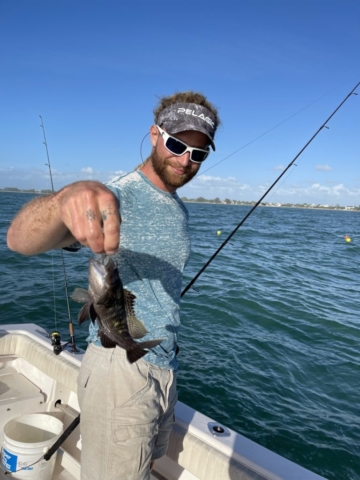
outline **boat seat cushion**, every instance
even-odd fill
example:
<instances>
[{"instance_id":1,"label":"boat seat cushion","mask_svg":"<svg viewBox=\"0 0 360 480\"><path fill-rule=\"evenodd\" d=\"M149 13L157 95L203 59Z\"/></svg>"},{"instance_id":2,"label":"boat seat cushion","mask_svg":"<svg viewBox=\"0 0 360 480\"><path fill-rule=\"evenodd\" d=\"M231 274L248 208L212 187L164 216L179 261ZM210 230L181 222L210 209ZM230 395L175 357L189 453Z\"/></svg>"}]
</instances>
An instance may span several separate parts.
<instances>
[{"instance_id":1,"label":"boat seat cushion","mask_svg":"<svg viewBox=\"0 0 360 480\"><path fill-rule=\"evenodd\" d=\"M27 361L31 364L50 377L54 379L64 386L75 392L77 391L77 383L76 383L79 367L75 365L60 355L56 355L49 349L25 335L21 334L10 334L0 331L0 355L15 355Z\"/></svg>"},{"instance_id":2,"label":"boat seat cushion","mask_svg":"<svg viewBox=\"0 0 360 480\"><path fill-rule=\"evenodd\" d=\"M167 456L177 463L200 480L268 480L268 477L259 474L240 462L229 457L189 432L177 424L174 424L170 438L170 442Z\"/></svg>"}]
</instances>

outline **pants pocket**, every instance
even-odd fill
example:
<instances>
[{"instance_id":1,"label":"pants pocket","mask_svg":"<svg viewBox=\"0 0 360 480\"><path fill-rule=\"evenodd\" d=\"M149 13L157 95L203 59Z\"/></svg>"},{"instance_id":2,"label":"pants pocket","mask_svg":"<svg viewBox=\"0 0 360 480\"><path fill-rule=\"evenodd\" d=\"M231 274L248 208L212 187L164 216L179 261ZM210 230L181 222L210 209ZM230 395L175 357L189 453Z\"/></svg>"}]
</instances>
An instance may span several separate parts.
<instances>
[{"instance_id":1,"label":"pants pocket","mask_svg":"<svg viewBox=\"0 0 360 480\"><path fill-rule=\"evenodd\" d=\"M158 430L158 418L151 418L147 409L143 410L136 407L122 407L113 409L112 420L112 451L109 460L109 466L112 474L121 472L121 478L131 479L144 478L149 470L155 440Z\"/></svg>"},{"instance_id":2,"label":"pants pocket","mask_svg":"<svg viewBox=\"0 0 360 480\"><path fill-rule=\"evenodd\" d=\"M85 394L86 388L88 384L91 374L91 370L87 368L81 367L77 378L77 390L78 400L80 408L81 409L83 401Z\"/></svg>"}]
</instances>

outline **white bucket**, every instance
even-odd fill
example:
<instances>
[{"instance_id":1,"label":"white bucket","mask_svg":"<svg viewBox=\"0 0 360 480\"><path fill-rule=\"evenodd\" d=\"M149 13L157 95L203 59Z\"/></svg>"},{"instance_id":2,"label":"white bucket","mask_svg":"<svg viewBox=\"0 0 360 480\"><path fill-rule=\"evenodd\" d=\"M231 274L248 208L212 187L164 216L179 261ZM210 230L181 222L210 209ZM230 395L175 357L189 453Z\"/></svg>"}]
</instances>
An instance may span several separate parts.
<instances>
[{"instance_id":1,"label":"white bucket","mask_svg":"<svg viewBox=\"0 0 360 480\"><path fill-rule=\"evenodd\" d=\"M57 440L63 431L63 423L55 417L44 414L29 414L17 417L8 422L4 427L4 439L1 454L1 460L3 467L8 471L17 473L12 473L10 478L19 479L51 480L55 465L56 451L48 461L43 460L37 462L49 449Z\"/></svg>"}]
</instances>

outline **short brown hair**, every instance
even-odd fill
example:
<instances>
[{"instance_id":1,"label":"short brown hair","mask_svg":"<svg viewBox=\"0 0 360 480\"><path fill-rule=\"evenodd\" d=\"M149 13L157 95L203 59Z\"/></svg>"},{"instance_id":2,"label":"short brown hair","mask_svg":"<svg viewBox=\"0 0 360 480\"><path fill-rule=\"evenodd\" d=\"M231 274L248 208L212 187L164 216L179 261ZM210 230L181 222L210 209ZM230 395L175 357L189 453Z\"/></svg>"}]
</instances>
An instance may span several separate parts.
<instances>
[{"instance_id":1,"label":"short brown hair","mask_svg":"<svg viewBox=\"0 0 360 480\"><path fill-rule=\"evenodd\" d=\"M153 110L154 116L154 121L157 125L160 112L166 108L174 104L179 103L194 103L205 107L214 115L215 119L215 131L221 122L216 107L211 103L207 99L203 94L197 92L191 91L187 91L183 92L179 92L169 96L165 96L160 98L157 107Z\"/></svg>"}]
</instances>

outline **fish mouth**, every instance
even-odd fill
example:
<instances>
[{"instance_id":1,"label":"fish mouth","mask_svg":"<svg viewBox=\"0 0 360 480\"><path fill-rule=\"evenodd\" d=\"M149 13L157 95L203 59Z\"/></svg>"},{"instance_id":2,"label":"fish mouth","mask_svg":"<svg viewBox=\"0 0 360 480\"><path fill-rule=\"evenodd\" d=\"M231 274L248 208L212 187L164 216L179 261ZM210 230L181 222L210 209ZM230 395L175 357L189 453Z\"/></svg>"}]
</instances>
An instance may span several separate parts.
<instances>
[{"instance_id":1,"label":"fish mouth","mask_svg":"<svg viewBox=\"0 0 360 480\"><path fill-rule=\"evenodd\" d=\"M93 292L100 292L104 287L105 282L105 278L107 273L105 265L93 258L89 258L89 273L88 278L89 284Z\"/></svg>"},{"instance_id":2,"label":"fish mouth","mask_svg":"<svg viewBox=\"0 0 360 480\"><path fill-rule=\"evenodd\" d=\"M100 296L104 294L106 290L119 288L119 283L121 284L117 268L114 262L110 257L103 255L101 259L91 258L89 260L89 271L88 276L89 288L92 294L96 296Z\"/></svg>"},{"instance_id":3,"label":"fish mouth","mask_svg":"<svg viewBox=\"0 0 360 480\"><path fill-rule=\"evenodd\" d=\"M90 258L89 261L89 268L91 271L95 271L97 273L102 273L104 276L106 273L106 267L104 263L104 262L101 261L101 262L93 258Z\"/></svg>"}]
</instances>

